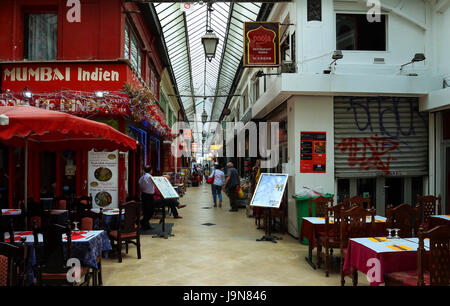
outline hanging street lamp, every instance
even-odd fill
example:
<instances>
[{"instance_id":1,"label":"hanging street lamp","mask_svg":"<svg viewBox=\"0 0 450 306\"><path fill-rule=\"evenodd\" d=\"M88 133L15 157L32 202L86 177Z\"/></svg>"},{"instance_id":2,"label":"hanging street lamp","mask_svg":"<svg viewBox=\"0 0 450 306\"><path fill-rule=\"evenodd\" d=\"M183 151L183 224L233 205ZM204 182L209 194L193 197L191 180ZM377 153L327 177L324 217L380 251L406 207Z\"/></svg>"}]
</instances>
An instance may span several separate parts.
<instances>
[{"instance_id":1,"label":"hanging street lamp","mask_svg":"<svg viewBox=\"0 0 450 306\"><path fill-rule=\"evenodd\" d=\"M205 55L209 62L211 62L215 55L216 50L219 42L219 39L214 32L211 27L211 20L212 4L208 2L207 17L207 28L206 33L203 37L202 35L201 41L204 47L204 49Z\"/></svg>"}]
</instances>

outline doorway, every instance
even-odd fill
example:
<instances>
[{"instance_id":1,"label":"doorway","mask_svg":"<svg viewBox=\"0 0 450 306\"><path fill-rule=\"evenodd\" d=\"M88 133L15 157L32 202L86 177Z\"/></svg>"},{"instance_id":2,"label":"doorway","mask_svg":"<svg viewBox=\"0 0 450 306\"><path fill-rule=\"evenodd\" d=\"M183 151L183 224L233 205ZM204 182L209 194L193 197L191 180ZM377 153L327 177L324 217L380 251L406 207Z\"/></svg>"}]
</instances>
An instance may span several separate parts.
<instances>
[{"instance_id":1,"label":"doorway","mask_svg":"<svg viewBox=\"0 0 450 306\"><path fill-rule=\"evenodd\" d=\"M394 207L398 206L398 205L403 203L404 199L403 200L404 190L404 179L402 178L398 178L388 177L390 178L386 178L384 187L385 189L385 205L391 205Z\"/></svg>"}]
</instances>

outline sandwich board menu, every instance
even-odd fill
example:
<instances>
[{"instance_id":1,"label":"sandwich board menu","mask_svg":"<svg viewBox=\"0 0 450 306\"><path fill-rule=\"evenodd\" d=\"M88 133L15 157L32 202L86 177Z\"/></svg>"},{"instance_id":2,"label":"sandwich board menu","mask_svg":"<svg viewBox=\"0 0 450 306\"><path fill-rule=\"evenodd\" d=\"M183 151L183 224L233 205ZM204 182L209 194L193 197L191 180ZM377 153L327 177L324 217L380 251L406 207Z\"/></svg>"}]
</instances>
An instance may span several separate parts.
<instances>
[{"instance_id":1,"label":"sandwich board menu","mask_svg":"<svg viewBox=\"0 0 450 306\"><path fill-rule=\"evenodd\" d=\"M118 157L119 155L117 150L112 152L96 152L93 150L88 152L88 193L92 195L94 208L118 208Z\"/></svg>"},{"instance_id":2,"label":"sandwich board menu","mask_svg":"<svg viewBox=\"0 0 450 306\"><path fill-rule=\"evenodd\" d=\"M301 132L300 159L300 173L326 173L326 132Z\"/></svg>"},{"instance_id":3,"label":"sandwich board menu","mask_svg":"<svg viewBox=\"0 0 450 306\"><path fill-rule=\"evenodd\" d=\"M288 178L288 174L270 173L262 173L256 187L251 201L250 206L264 207L269 208L279 208L281 203L281 202L287 182Z\"/></svg>"},{"instance_id":4,"label":"sandwich board menu","mask_svg":"<svg viewBox=\"0 0 450 306\"><path fill-rule=\"evenodd\" d=\"M161 176L151 176L151 178L156 187L159 191L164 199L180 198L178 194L171 184L169 180L165 177Z\"/></svg>"}]
</instances>

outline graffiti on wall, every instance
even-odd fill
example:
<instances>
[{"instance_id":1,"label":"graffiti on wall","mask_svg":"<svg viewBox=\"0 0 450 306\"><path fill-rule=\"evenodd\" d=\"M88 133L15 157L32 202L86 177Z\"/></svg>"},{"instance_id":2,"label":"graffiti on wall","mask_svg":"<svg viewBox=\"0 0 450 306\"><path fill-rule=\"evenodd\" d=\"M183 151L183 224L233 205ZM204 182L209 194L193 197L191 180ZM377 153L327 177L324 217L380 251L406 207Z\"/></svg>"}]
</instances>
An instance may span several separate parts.
<instances>
[{"instance_id":1,"label":"graffiti on wall","mask_svg":"<svg viewBox=\"0 0 450 306\"><path fill-rule=\"evenodd\" d=\"M403 100L392 98L388 100L381 98L374 98L378 101L369 98L364 101L358 100L349 102L346 111L353 113L354 132L356 135L364 132L364 136L358 137L359 136L343 138L337 145L337 149L344 153L348 154L347 160L349 167L357 167L361 170L368 171L374 169L382 172L386 175L391 175L391 170L390 166L392 161L397 160L390 154L400 150L401 145L408 145L408 137L416 135L415 124L417 124L416 118L418 117L424 121L412 99L407 100ZM372 135L366 135L368 131Z\"/></svg>"}]
</instances>

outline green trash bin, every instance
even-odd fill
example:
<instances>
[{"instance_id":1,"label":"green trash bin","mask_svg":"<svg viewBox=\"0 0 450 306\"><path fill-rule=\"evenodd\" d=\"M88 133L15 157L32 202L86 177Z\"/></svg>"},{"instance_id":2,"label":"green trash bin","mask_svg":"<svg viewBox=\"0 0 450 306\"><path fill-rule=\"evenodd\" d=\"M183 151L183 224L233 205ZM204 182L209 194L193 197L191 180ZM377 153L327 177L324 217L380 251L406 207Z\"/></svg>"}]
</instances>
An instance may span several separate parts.
<instances>
[{"instance_id":1,"label":"green trash bin","mask_svg":"<svg viewBox=\"0 0 450 306\"><path fill-rule=\"evenodd\" d=\"M302 220L303 217L309 217L309 199L311 198L306 196L298 197L294 195L292 196L295 200L296 198L297 215L298 229L299 235L300 235ZM300 242L305 245L308 245L309 241L305 238ZM329 194L328 193L323 195L326 198L331 198L335 195ZM315 216L315 206L313 203L312 210L312 216ZM312 197L312 199L318 198L316 197Z\"/></svg>"}]
</instances>

